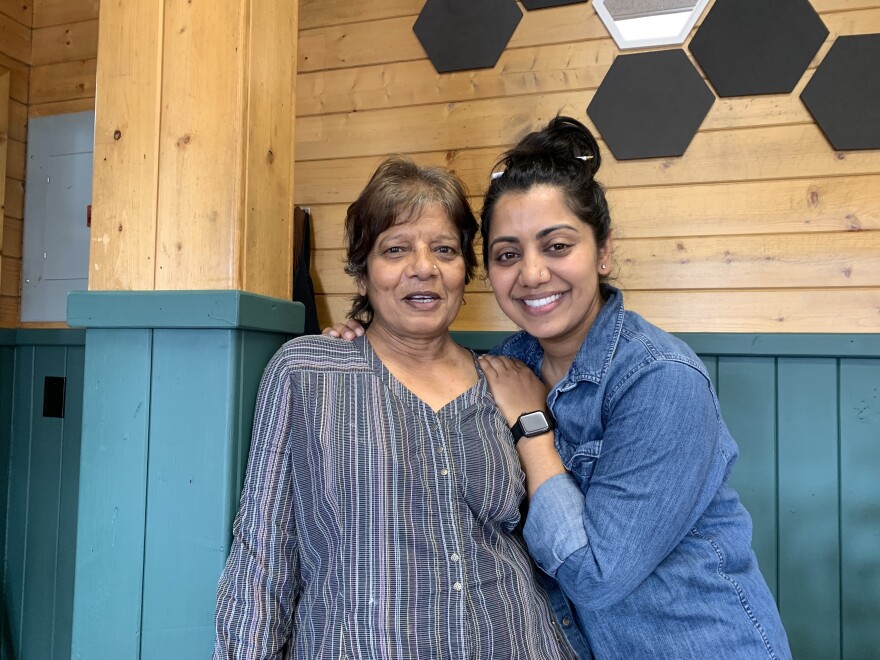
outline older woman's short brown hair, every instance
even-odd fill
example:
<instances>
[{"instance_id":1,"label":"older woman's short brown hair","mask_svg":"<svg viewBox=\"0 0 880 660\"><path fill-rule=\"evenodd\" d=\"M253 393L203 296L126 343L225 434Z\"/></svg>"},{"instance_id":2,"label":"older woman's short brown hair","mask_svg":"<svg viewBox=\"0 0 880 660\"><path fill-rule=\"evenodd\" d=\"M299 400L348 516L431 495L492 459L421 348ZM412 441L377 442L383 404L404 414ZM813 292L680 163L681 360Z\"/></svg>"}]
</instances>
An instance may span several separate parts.
<instances>
[{"instance_id":1,"label":"older woman's short brown hair","mask_svg":"<svg viewBox=\"0 0 880 660\"><path fill-rule=\"evenodd\" d=\"M423 167L402 156L392 156L383 161L355 202L349 206L345 222L345 233L347 245L347 262L344 271L361 283L368 277L367 260L380 234L399 222L417 217L426 206L435 203L445 211L458 233L466 271L466 283L470 281L478 265L473 243L478 231L478 224L468 202L464 185L454 174L440 167ZM365 295L354 296L348 316L368 325L373 319L373 308Z\"/></svg>"}]
</instances>

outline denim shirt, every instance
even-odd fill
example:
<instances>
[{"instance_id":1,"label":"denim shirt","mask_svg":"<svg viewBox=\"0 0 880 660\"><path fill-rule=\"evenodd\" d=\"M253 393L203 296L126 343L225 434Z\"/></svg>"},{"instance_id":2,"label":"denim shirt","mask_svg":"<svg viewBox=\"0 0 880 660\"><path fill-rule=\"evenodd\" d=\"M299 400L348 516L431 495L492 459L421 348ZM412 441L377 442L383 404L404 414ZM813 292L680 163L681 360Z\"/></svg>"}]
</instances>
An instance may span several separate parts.
<instances>
[{"instance_id":1,"label":"denim shirt","mask_svg":"<svg viewBox=\"0 0 880 660\"><path fill-rule=\"evenodd\" d=\"M751 544L751 519L727 481L739 451L720 415L718 401L702 361L683 342L624 309L621 291L603 284L605 302L567 374L548 394L548 405L557 421L556 447L568 472L546 481L530 500L524 533L531 554L547 576L553 604L564 631L568 598L574 607L575 619L595 658L743 659L792 657L775 602L759 570ZM492 352L518 358L539 374L543 355L538 340L521 331L504 342ZM569 638L582 657L589 657L579 634Z\"/></svg>"}]
</instances>

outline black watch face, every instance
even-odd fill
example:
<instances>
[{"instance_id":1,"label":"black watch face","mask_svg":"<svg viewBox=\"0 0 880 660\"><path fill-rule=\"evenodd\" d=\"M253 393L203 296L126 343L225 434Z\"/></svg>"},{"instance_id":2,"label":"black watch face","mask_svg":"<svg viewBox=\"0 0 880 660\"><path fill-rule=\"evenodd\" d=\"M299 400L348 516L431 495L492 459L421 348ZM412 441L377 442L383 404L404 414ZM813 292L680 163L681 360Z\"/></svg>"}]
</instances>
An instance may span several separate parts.
<instances>
[{"instance_id":1,"label":"black watch face","mask_svg":"<svg viewBox=\"0 0 880 660\"><path fill-rule=\"evenodd\" d=\"M544 414L540 410L522 415L519 420L525 436L533 436L548 431L550 427Z\"/></svg>"}]
</instances>

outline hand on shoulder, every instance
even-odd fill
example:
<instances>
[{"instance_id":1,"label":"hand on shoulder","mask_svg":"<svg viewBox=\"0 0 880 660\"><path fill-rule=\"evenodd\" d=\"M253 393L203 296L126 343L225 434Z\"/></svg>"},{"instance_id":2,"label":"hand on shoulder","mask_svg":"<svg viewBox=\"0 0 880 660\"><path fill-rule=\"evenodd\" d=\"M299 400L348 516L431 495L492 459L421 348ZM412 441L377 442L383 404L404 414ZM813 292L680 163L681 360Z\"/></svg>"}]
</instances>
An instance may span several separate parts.
<instances>
[{"instance_id":1,"label":"hand on shoulder","mask_svg":"<svg viewBox=\"0 0 880 660\"><path fill-rule=\"evenodd\" d=\"M518 360L502 356L483 355L478 359L496 403L510 426L512 426L522 413L545 409L548 388L527 366Z\"/></svg>"},{"instance_id":2,"label":"hand on shoulder","mask_svg":"<svg viewBox=\"0 0 880 660\"><path fill-rule=\"evenodd\" d=\"M362 325L356 319L348 319L342 323L337 323L332 326L323 329L322 334L351 341L358 337L363 335L365 331Z\"/></svg>"}]
</instances>

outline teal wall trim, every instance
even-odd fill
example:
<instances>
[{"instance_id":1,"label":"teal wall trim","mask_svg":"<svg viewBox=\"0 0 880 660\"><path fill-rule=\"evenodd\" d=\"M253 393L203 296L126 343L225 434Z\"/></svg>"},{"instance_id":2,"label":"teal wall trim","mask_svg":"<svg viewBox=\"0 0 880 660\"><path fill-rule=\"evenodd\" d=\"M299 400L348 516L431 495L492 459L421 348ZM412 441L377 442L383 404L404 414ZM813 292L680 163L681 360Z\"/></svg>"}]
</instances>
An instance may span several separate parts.
<instances>
[{"instance_id":1,"label":"teal wall trim","mask_svg":"<svg viewBox=\"0 0 880 660\"><path fill-rule=\"evenodd\" d=\"M139 659L210 657L213 640L213 616L217 581L229 551L232 520L237 509L248 451L257 388L265 365L283 342L303 329L303 305L239 292L82 292L68 296L69 325L86 325L85 398L83 404L83 429L72 648L72 658L113 657Z\"/></svg>"},{"instance_id":2,"label":"teal wall trim","mask_svg":"<svg viewBox=\"0 0 880 660\"><path fill-rule=\"evenodd\" d=\"M214 291L131 291L71 292L68 297L68 324L75 327L98 328L203 328L253 330L288 333L300 332L304 322L304 308L302 304L235 290Z\"/></svg>"},{"instance_id":3,"label":"teal wall trim","mask_svg":"<svg viewBox=\"0 0 880 660\"><path fill-rule=\"evenodd\" d=\"M2 516L2 599L0 603L0 657L11 659L28 657L54 659L70 658L70 633L72 620L74 551L76 534L84 352L82 331L56 330L11 330L0 333L0 464L2 468L2 491L0 497ZM66 377L66 404L63 418L43 417L43 384L46 376Z\"/></svg>"}]
</instances>

